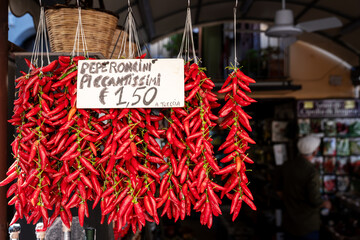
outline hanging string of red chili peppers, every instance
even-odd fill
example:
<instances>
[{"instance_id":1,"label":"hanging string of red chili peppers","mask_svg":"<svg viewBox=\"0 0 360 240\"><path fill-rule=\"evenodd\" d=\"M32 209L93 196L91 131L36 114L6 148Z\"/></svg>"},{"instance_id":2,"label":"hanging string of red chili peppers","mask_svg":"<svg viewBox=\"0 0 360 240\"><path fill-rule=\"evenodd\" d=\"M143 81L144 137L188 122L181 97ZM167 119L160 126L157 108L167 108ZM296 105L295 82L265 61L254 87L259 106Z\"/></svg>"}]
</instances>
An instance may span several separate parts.
<instances>
[{"instance_id":1,"label":"hanging string of red chili peppers","mask_svg":"<svg viewBox=\"0 0 360 240\"><path fill-rule=\"evenodd\" d=\"M236 46L236 22L237 0L234 9L234 34L235 50L234 48L235 57L233 71L227 78L218 93L225 94L225 105L219 110L219 117L224 118L220 125L221 128L230 130L225 142L220 146L218 150L222 150L227 156L220 160L219 162L229 164L215 174L221 175L223 179L227 179L221 194L221 198L225 195L232 200L230 212L233 215L232 220L234 221L238 215L242 205L242 201L243 201L252 208L251 209L256 210L256 207L252 201L254 200L252 195L247 185L249 184L246 174L246 168L245 163L254 163L247 155L246 152L249 148L249 144L255 144L246 131L252 131L249 121L251 117L245 113L242 107L250 105L255 100L247 96L243 91L250 92L249 83L255 83L255 81L246 75L237 67Z\"/></svg>"}]
</instances>

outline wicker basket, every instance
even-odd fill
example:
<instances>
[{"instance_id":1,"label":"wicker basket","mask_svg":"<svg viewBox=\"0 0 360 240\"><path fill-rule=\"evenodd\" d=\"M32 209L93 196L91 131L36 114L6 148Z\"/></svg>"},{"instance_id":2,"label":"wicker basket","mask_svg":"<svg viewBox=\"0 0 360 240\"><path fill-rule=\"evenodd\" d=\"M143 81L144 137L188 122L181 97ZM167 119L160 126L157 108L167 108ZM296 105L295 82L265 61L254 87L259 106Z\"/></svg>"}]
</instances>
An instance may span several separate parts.
<instances>
[{"instance_id":1,"label":"wicker basket","mask_svg":"<svg viewBox=\"0 0 360 240\"><path fill-rule=\"evenodd\" d=\"M108 50L114 34L117 25L118 19L117 17L106 12L90 9L82 9L81 11L82 23L86 40L87 48L88 52L101 52L105 58L109 57ZM60 7L47 9L45 13L46 17L48 33L49 33L50 44L52 52L72 52L74 43L78 20L78 8ZM78 51L83 52L81 37Z\"/></svg>"},{"instance_id":2,"label":"wicker basket","mask_svg":"<svg viewBox=\"0 0 360 240\"><path fill-rule=\"evenodd\" d=\"M117 59L120 51L122 47L123 39L126 38L126 39L128 38L128 34L124 31L119 29L116 29L114 34L109 48L108 53L109 58L116 59ZM129 49L128 45L129 43L127 40L126 43L127 47L125 49L125 56L119 56L122 57L128 58L129 56ZM132 43L133 52L137 51L136 50L136 44L134 43ZM111 57L111 53L113 52L112 57ZM115 45L116 43L116 47L114 50ZM120 36L119 38L119 34L121 34ZM119 40L116 39L120 38L119 39Z\"/></svg>"}]
</instances>

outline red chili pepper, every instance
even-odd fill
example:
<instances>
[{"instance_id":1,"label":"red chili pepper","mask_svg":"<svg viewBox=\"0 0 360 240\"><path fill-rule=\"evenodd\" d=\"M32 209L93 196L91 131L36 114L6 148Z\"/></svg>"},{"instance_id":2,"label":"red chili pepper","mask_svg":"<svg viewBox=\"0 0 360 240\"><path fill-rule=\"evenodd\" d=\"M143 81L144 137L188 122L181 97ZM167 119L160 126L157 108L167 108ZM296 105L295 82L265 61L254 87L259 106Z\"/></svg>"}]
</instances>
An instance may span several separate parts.
<instances>
[{"instance_id":1,"label":"red chili pepper","mask_svg":"<svg viewBox=\"0 0 360 240\"><path fill-rule=\"evenodd\" d=\"M73 142L71 146L69 147L68 148L66 152L61 156L60 160L66 159L64 158L75 152L79 146L78 142ZM66 147L66 142L65 145Z\"/></svg>"},{"instance_id":2,"label":"red chili pepper","mask_svg":"<svg viewBox=\"0 0 360 240\"><path fill-rule=\"evenodd\" d=\"M244 182L240 182L241 189L243 190L243 191L247 196L248 197L252 200L254 200L253 196L250 191L246 184Z\"/></svg>"},{"instance_id":3,"label":"red chili pepper","mask_svg":"<svg viewBox=\"0 0 360 240\"><path fill-rule=\"evenodd\" d=\"M41 100L41 106L43 110L47 113L51 111L50 110L49 106L45 100L45 99L44 96L48 96L46 94L42 94L42 98L44 98L44 99Z\"/></svg>"},{"instance_id":4,"label":"red chili pepper","mask_svg":"<svg viewBox=\"0 0 360 240\"><path fill-rule=\"evenodd\" d=\"M78 169L76 170L72 173L66 177L67 182L71 182L76 179L79 175L80 174L80 170Z\"/></svg>"},{"instance_id":5,"label":"red chili pepper","mask_svg":"<svg viewBox=\"0 0 360 240\"><path fill-rule=\"evenodd\" d=\"M236 164L231 164L222 169L216 172L214 173L218 175L222 175L228 173L229 173L236 169Z\"/></svg>"},{"instance_id":6,"label":"red chili pepper","mask_svg":"<svg viewBox=\"0 0 360 240\"><path fill-rule=\"evenodd\" d=\"M235 206L233 213L232 221L236 221L235 220L237 217L240 211L242 204L242 199L240 198Z\"/></svg>"},{"instance_id":7,"label":"red chili pepper","mask_svg":"<svg viewBox=\"0 0 360 240\"><path fill-rule=\"evenodd\" d=\"M51 72L55 70L58 64L58 60L55 60L51 62L51 63L44 67L40 68L40 71L44 73Z\"/></svg>"},{"instance_id":8,"label":"red chili pepper","mask_svg":"<svg viewBox=\"0 0 360 240\"><path fill-rule=\"evenodd\" d=\"M236 73L236 76L243 81L250 83L254 83L257 82L253 79L247 76L242 72L238 69Z\"/></svg>"},{"instance_id":9,"label":"red chili pepper","mask_svg":"<svg viewBox=\"0 0 360 240\"><path fill-rule=\"evenodd\" d=\"M78 208L78 212L79 222L80 226L83 226L84 224L85 208L85 204L83 203L81 203Z\"/></svg>"},{"instance_id":10,"label":"red chili pepper","mask_svg":"<svg viewBox=\"0 0 360 240\"><path fill-rule=\"evenodd\" d=\"M244 161L251 164L255 162L254 161L244 154L241 154L242 159L243 157L243 161Z\"/></svg>"},{"instance_id":11,"label":"red chili pepper","mask_svg":"<svg viewBox=\"0 0 360 240\"><path fill-rule=\"evenodd\" d=\"M239 172L241 168L242 164L241 158L238 156L235 158L236 168L236 172Z\"/></svg>"},{"instance_id":12,"label":"red chili pepper","mask_svg":"<svg viewBox=\"0 0 360 240\"><path fill-rule=\"evenodd\" d=\"M219 161L222 163L226 163L230 161L239 154L237 151L235 151L233 152L222 159Z\"/></svg>"},{"instance_id":13,"label":"red chili pepper","mask_svg":"<svg viewBox=\"0 0 360 240\"><path fill-rule=\"evenodd\" d=\"M140 171L141 171L145 173L147 173L154 177L155 179L159 179L161 178L159 174L158 174L152 170L143 166L144 165L138 165Z\"/></svg>"},{"instance_id":14,"label":"red chili pepper","mask_svg":"<svg viewBox=\"0 0 360 240\"><path fill-rule=\"evenodd\" d=\"M238 185L240 181L240 177L239 176L235 176L235 177L229 179L228 182L229 183L227 189L226 187L225 191L222 192L222 196L227 193L234 189L236 186L237 185Z\"/></svg>"},{"instance_id":15,"label":"red chili pepper","mask_svg":"<svg viewBox=\"0 0 360 240\"><path fill-rule=\"evenodd\" d=\"M216 163L213 157L213 155L212 157L208 151L205 151L204 154L211 167L216 171L219 171L220 169L218 165Z\"/></svg>"},{"instance_id":16,"label":"red chili pepper","mask_svg":"<svg viewBox=\"0 0 360 240\"><path fill-rule=\"evenodd\" d=\"M167 198L166 201L164 208L161 214L161 216L164 216L168 211L169 213L170 205L171 202L169 198Z\"/></svg>"},{"instance_id":17,"label":"red chili pepper","mask_svg":"<svg viewBox=\"0 0 360 240\"><path fill-rule=\"evenodd\" d=\"M248 85L242 82L242 81L238 79L237 83L239 86L240 87L244 90L248 92L251 92L251 89L247 86Z\"/></svg>"},{"instance_id":18,"label":"red chili pepper","mask_svg":"<svg viewBox=\"0 0 360 240\"><path fill-rule=\"evenodd\" d=\"M38 202L38 198L41 190L40 187L37 187L34 191L30 200L31 203L34 207Z\"/></svg>"},{"instance_id":19,"label":"red chili pepper","mask_svg":"<svg viewBox=\"0 0 360 240\"><path fill-rule=\"evenodd\" d=\"M145 226L145 220L144 213L141 206L140 206L139 202L135 202L137 203L134 203L134 208L135 212L140 224L143 226Z\"/></svg>"},{"instance_id":20,"label":"red chili pepper","mask_svg":"<svg viewBox=\"0 0 360 240\"><path fill-rule=\"evenodd\" d=\"M36 106L28 112L25 116L26 118L30 118L30 117L35 115L41 110L38 104L37 106Z\"/></svg>"},{"instance_id":21,"label":"red chili pepper","mask_svg":"<svg viewBox=\"0 0 360 240\"><path fill-rule=\"evenodd\" d=\"M170 189L169 190L169 196L171 200L175 205L180 206L180 202L177 198L172 188Z\"/></svg>"},{"instance_id":22,"label":"red chili pepper","mask_svg":"<svg viewBox=\"0 0 360 240\"><path fill-rule=\"evenodd\" d=\"M230 85L226 87L221 89L221 90L218 91L218 93L223 93L230 92L232 90L233 86L233 85L230 84Z\"/></svg>"},{"instance_id":23,"label":"red chili pepper","mask_svg":"<svg viewBox=\"0 0 360 240\"><path fill-rule=\"evenodd\" d=\"M151 202L149 201L151 201L148 195L147 194L144 198L144 202L145 210L152 216L154 216L153 208Z\"/></svg>"},{"instance_id":24,"label":"red chili pepper","mask_svg":"<svg viewBox=\"0 0 360 240\"><path fill-rule=\"evenodd\" d=\"M242 199L252 210L256 210L257 209L253 202L245 195L242 195Z\"/></svg>"},{"instance_id":25,"label":"red chili pepper","mask_svg":"<svg viewBox=\"0 0 360 240\"><path fill-rule=\"evenodd\" d=\"M156 204L156 208L160 208L168 199L169 197L169 192L167 191L161 196L161 200Z\"/></svg>"},{"instance_id":26,"label":"red chili pepper","mask_svg":"<svg viewBox=\"0 0 360 240\"><path fill-rule=\"evenodd\" d=\"M93 185L89 178L87 177L82 173L80 173L80 179L89 189L93 189Z\"/></svg>"},{"instance_id":27,"label":"red chili pepper","mask_svg":"<svg viewBox=\"0 0 360 240\"><path fill-rule=\"evenodd\" d=\"M117 157L122 155L123 152L124 154L124 152L130 144L132 140L130 139L127 140L121 145L116 154Z\"/></svg>"},{"instance_id":28,"label":"red chili pepper","mask_svg":"<svg viewBox=\"0 0 360 240\"><path fill-rule=\"evenodd\" d=\"M30 70L34 70L37 68L32 64L33 63L28 60L29 59L24 58L25 61L27 65L30 69Z\"/></svg>"},{"instance_id":29,"label":"red chili pepper","mask_svg":"<svg viewBox=\"0 0 360 240\"><path fill-rule=\"evenodd\" d=\"M94 190L97 195L101 195L102 190L101 189L100 183L99 183L97 178L96 176L91 174L90 177L92 185Z\"/></svg>"},{"instance_id":30,"label":"red chili pepper","mask_svg":"<svg viewBox=\"0 0 360 240\"><path fill-rule=\"evenodd\" d=\"M17 192L17 183L12 184L10 187L9 187L7 191L6 196L8 198L12 195Z\"/></svg>"},{"instance_id":31,"label":"red chili pepper","mask_svg":"<svg viewBox=\"0 0 360 240\"><path fill-rule=\"evenodd\" d=\"M17 172L15 171L13 172L7 177L2 181L0 182L0 186L4 186L8 184L14 180L15 180L17 176Z\"/></svg>"},{"instance_id":32,"label":"red chili pepper","mask_svg":"<svg viewBox=\"0 0 360 240\"><path fill-rule=\"evenodd\" d=\"M78 194L76 193L74 193L68 202L65 206L65 210L67 209L69 210L74 207L77 206L78 203L82 201L81 200Z\"/></svg>"},{"instance_id":33,"label":"red chili pepper","mask_svg":"<svg viewBox=\"0 0 360 240\"><path fill-rule=\"evenodd\" d=\"M54 122L61 119L67 115L68 114L67 110L63 109L65 110L63 110L59 113L51 117L48 117L50 122L46 122L50 125L54 124L51 122ZM44 116L44 113L43 114Z\"/></svg>"},{"instance_id":34,"label":"red chili pepper","mask_svg":"<svg viewBox=\"0 0 360 240\"><path fill-rule=\"evenodd\" d=\"M56 219L60 213L61 207L60 201L57 201L55 206L55 210L54 210L53 214L49 220L49 221L48 225L51 226Z\"/></svg>"},{"instance_id":35,"label":"red chili pepper","mask_svg":"<svg viewBox=\"0 0 360 240\"><path fill-rule=\"evenodd\" d=\"M161 152L162 151L157 150L156 148L151 145L148 145L148 149L159 157L162 158L163 156Z\"/></svg>"},{"instance_id":36,"label":"red chili pepper","mask_svg":"<svg viewBox=\"0 0 360 240\"><path fill-rule=\"evenodd\" d=\"M206 193L203 193L201 197L196 203L197 204L195 204L193 209L196 210L198 209L205 203L206 197L207 196Z\"/></svg>"},{"instance_id":37,"label":"red chili pepper","mask_svg":"<svg viewBox=\"0 0 360 240\"><path fill-rule=\"evenodd\" d=\"M247 96L244 92L239 89L238 88L237 93L238 95L247 101L252 103L253 102L257 102L257 101Z\"/></svg>"},{"instance_id":38,"label":"red chili pepper","mask_svg":"<svg viewBox=\"0 0 360 240\"><path fill-rule=\"evenodd\" d=\"M45 192L42 191L40 192L41 200L46 208L51 209L52 209L52 207L49 201L48 196Z\"/></svg>"},{"instance_id":39,"label":"red chili pepper","mask_svg":"<svg viewBox=\"0 0 360 240\"><path fill-rule=\"evenodd\" d=\"M74 71L65 76L64 78L60 79L61 77L59 78L60 80L52 85L52 88L57 88L63 86L70 80L73 78L77 77L77 70L74 70Z\"/></svg>"},{"instance_id":40,"label":"red chili pepper","mask_svg":"<svg viewBox=\"0 0 360 240\"><path fill-rule=\"evenodd\" d=\"M232 214L237 206L238 203L240 198L240 193L238 190L234 195L232 201L230 210L230 214Z\"/></svg>"},{"instance_id":41,"label":"red chili pepper","mask_svg":"<svg viewBox=\"0 0 360 240\"><path fill-rule=\"evenodd\" d=\"M80 157L79 159L82 165L92 173L96 175L100 175L99 173L93 166L90 162L91 161L86 160L84 157Z\"/></svg>"},{"instance_id":42,"label":"red chili pepper","mask_svg":"<svg viewBox=\"0 0 360 240\"><path fill-rule=\"evenodd\" d=\"M114 155L111 156L106 169L105 172L106 176L107 174L108 176L113 169L115 165L116 161L116 159Z\"/></svg>"},{"instance_id":43,"label":"red chili pepper","mask_svg":"<svg viewBox=\"0 0 360 240\"><path fill-rule=\"evenodd\" d=\"M187 117L182 120L184 121L188 121L193 117L200 112L200 108L197 108L193 110Z\"/></svg>"},{"instance_id":44,"label":"red chili pepper","mask_svg":"<svg viewBox=\"0 0 360 240\"><path fill-rule=\"evenodd\" d=\"M71 228L70 221L69 222L69 217L66 212L67 211L65 211L62 209L61 208L60 215L61 219L63 224L69 229Z\"/></svg>"},{"instance_id":45,"label":"red chili pepper","mask_svg":"<svg viewBox=\"0 0 360 240\"><path fill-rule=\"evenodd\" d=\"M29 79L24 88L24 92L28 92L28 90L29 90L31 86L35 84L35 82L39 81L39 77L40 76L37 75L33 76Z\"/></svg>"},{"instance_id":46,"label":"red chili pepper","mask_svg":"<svg viewBox=\"0 0 360 240\"><path fill-rule=\"evenodd\" d=\"M219 109L219 115L220 117L224 117L228 115L236 106L234 102L231 100L229 100L224 106L220 111Z\"/></svg>"},{"instance_id":47,"label":"red chili pepper","mask_svg":"<svg viewBox=\"0 0 360 240\"><path fill-rule=\"evenodd\" d=\"M210 185L216 190L222 191L226 189L225 188L213 182L210 182Z\"/></svg>"},{"instance_id":48,"label":"red chili pepper","mask_svg":"<svg viewBox=\"0 0 360 240\"><path fill-rule=\"evenodd\" d=\"M134 142L130 142L130 148L133 156L136 157L137 155L137 148L135 143Z\"/></svg>"},{"instance_id":49,"label":"red chili pepper","mask_svg":"<svg viewBox=\"0 0 360 240\"><path fill-rule=\"evenodd\" d=\"M122 203L119 210L119 215L122 216L123 216L125 212L129 207L130 206L133 199L134 198L130 195L127 195L122 202Z\"/></svg>"},{"instance_id":50,"label":"red chili pepper","mask_svg":"<svg viewBox=\"0 0 360 240\"><path fill-rule=\"evenodd\" d=\"M200 186L200 188L199 192L202 193L204 192L208 185L209 180L210 179L206 177L202 182Z\"/></svg>"},{"instance_id":51,"label":"red chili pepper","mask_svg":"<svg viewBox=\"0 0 360 240\"><path fill-rule=\"evenodd\" d=\"M256 142L254 140L247 136L242 134L243 135L239 135L240 138L241 136L242 140L243 140L247 142L247 143L256 144Z\"/></svg>"}]
</instances>

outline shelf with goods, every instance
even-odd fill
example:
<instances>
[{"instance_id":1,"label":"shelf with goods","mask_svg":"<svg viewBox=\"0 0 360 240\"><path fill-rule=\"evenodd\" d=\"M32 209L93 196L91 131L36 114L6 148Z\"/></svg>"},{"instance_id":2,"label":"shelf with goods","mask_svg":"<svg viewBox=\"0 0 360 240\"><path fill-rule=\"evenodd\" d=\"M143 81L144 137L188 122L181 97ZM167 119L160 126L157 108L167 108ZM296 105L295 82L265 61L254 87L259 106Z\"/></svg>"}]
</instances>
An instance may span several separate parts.
<instances>
[{"instance_id":1,"label":"shelf with goods","mask_svg":"<svg viewBox=\"0 0 360 240\"><path fill-rule=\"evenodd\" d=\"M357 239L360 227L357 221L353 220L359 218L360 208L359 196L360 162L360 153L359 149L360 145L360 124L359 113L360 101L352 99L328 99L324 100L300 100L297 102L298 124L298 137L312 134L321 138L321 143L319 151L313 162L320 173L321 187L321 191L323 198L332 200L332 208L329 213L322 215L323 233L330 239L341 239L345 240Z\"/></svg>"},{"instance_id":2,"label":"shelf with goods","mask_svg":"<svg viewBox=\"0 0 360 240\"><path fill-rule=\"evenodd\" d=\"M359 101L351 99L329 99L327 100L299 100L297 105L298 109L298 135L299 137L311 134L315 135L321 138L320 151L313 161L321 176L322 185L321 189L322 193L332 195L336 193L347 192L351 191L353 188L351 179L357 176L356 172L360 163L360 138Z\"/></svg>"}]
</instances>

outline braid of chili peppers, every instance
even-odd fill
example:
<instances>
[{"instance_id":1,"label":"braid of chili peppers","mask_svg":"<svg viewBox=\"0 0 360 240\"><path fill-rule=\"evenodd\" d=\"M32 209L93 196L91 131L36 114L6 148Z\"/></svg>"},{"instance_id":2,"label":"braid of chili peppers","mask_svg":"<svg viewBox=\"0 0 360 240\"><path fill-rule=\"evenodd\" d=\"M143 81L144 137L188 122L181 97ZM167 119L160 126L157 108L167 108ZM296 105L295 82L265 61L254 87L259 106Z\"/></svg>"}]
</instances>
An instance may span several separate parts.
<instances>
[{"instance_id":1,"label":"braid of chili peppers","mask_svg":"<svg viewBox=\"0 0 360 240\"><path fill-rule=\"evenodd\" d=\"M233 72L228 77L224 83L219 93L226 93L225 97L226 103L219 112L219 116L225 118L219 126L224 129L229 129L229 132L225 142L218 148L228 155L221 160L222 163L230 163L215 174L221 175L223 179L227 179L221 194L222 198L225 194L232 202L230 212L233 216L232 220L234 221L238 215L243 201L249 205L253 210L257 209L252 201L253 197L247 185L249 184L248 180L245 173L246 169L245 162L250 163L254 162L249 158L245 152L249 149L248 143L254 144L255 143L249 136L246 130L251 131L251 127L249 123L250 116L243 111L242 107L250 105L254 100L246 95L243 91L251 92L248 84L256 82L244 74L239 69L235 68Z\"/></svg>"}]
</instances>

